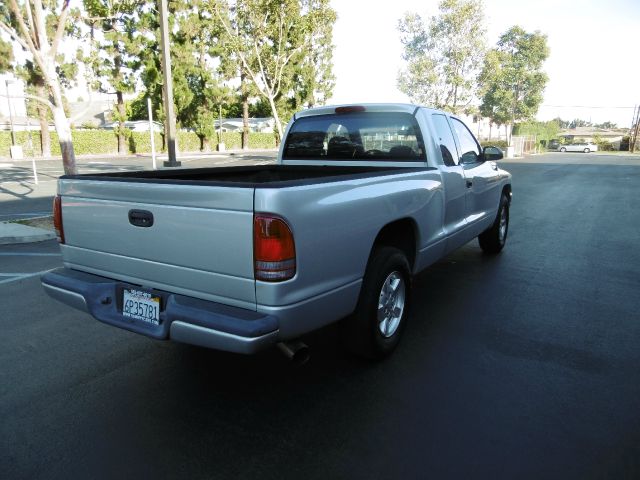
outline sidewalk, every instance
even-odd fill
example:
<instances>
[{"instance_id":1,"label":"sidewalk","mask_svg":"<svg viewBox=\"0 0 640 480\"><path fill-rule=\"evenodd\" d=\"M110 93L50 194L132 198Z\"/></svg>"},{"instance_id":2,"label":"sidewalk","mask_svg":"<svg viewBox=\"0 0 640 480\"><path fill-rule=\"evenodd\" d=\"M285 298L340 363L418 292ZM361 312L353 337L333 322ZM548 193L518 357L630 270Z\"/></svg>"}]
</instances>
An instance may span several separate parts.
<instances>
[{"instance_id":1,"label":"sidewalk","mask_svg":"<svg viewBox=\"0 0 640 480\"><path fill-rule=\"evenodd\" d=\"M6 222L0 222L0 245L29 243L38 242L52 239L57 237L54 231L42 228L34 227L18 223Z\"/></svg>"}]
</instances>

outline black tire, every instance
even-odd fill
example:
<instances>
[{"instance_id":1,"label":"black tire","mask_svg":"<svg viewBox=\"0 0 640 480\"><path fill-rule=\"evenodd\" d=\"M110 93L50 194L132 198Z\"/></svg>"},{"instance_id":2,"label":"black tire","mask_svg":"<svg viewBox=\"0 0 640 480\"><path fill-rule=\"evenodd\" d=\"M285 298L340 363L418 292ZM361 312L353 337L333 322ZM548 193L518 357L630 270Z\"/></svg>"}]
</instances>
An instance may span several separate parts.
<instances>
[{"instance_id":1,"label":"black tire","mask_svg":"<svg viewBox=\"0 0 640 480\"><path fill-rule=\"evenodd\" d=\"M584 153L590 153L590 149L589 148L585 148L584 151Z\"/></svg>"},{"instance_id":2,"label":"black tire","mask_svg":"<svg viewBox=\"0 0 640 480\"><path fill-rule=\"evenodd\" d=\"M407 321L411 295L411 272L408 260L402 251L393 247L382 246L375 248L371 255L365 273L356 311L344 321L343 339L348 350L357 355L372 359L380 359L386 357L396 348ZM387 324L383 319L388 319Z\"/></svg>"},{"instance_id":3,"label":"black tire","mask_svg":"<svg viewBox=\"0 0 640 480\"><path fill-rule=\"evenodd\" d=\"M492 254L497 254L504 248L507 238L509 223L509 199L504 193L501 197L498 211L494 222L490 228L486 230L478 236L479 244L481 248L485 253Z\"/></svg>"},{"instance_id":4,"label":"black tire","mask_svg":"<svg viewBox=\"0 0 640 480\"><path fill-rule=\"evenodd\" d=\"M565 151L566 153L566 149L567 148L564 147L560 148L560 152L564 153Z\"/></svg>"}]
</instances>

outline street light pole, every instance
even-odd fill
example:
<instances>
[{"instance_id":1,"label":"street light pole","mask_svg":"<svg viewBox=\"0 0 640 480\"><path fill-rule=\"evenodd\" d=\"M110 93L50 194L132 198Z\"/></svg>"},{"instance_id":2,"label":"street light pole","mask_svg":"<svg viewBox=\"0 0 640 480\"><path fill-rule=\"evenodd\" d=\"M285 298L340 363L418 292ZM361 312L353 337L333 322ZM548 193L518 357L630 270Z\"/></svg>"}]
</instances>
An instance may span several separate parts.
<instances>
[{"instance_id":1,"label":"street light pole","mask_svg":"<svg viewBox=\"0 0 640 480\"><path fill-rule=\"evenodd\" d=\"M10 126L11 134L12 146L16 145L15 133L13 119L11 103L11 100L9 96L9 89L8 85L11 83L14 83L13 80L7 79L5 79L5 83L7 100L8 104L9 112Z\"/></svg>"},{"instance_id":2,"label":"street light pole","mask_svg":"<svg viewBox=\"0 0 640 480\"><path fill-rule=\"evenodd\" d=\"M168 4L167 0L159 0L160 32L162 56L161 60L164 82L164 98L166 118L166 125L168 161L163 162L165 167L177 167L182 164L176 160L176 129L173 98L173 91L170 52L170 43L168 23Z\"/></svg>"}]
</instances>

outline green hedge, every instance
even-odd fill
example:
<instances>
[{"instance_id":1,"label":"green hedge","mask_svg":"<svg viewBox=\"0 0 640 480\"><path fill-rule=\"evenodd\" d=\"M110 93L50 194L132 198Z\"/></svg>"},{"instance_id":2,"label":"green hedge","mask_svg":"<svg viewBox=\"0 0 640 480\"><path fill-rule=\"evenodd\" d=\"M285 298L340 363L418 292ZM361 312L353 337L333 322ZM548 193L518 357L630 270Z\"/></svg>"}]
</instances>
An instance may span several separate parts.
<instances>
[{"instance_id":1,"label":"green hedge","mask_svg":"<svg viewBox=\"0 0 640 480\"><path fill-rule=\"evenodd\" d=\"M146 153L151 152L151 139L148 132L130 132L128 139L128 148L130 153ZM158 132L154 132L154 143L156 152L161 152L163 149L163 142L162 135Z\"/></svg>"},{"instance_id":2,"label":"green hedge","mask_svg":"<svg viewBox=\"0 0 640 480\"><path fill-rule=\"evenodd\" d=\"M31 140L32 148L27 147L29 143L28 136L29 138L28 132L22 131L18 131L16 134L16 143L22 146L23 150L25 156L41 155L40 142L40 133L35 131L31 132ZM11 137L10 132L6 131L2 131L0 134L0 156L10 157Z\"/></svg>"},{"instance_id":3,"label":"green hedge","mask_svg":"<svg viewBox=\"0 0 640 480\"><path fill-rule=\"evenodd\" d=\"M72 136L75 155L87 154L117 154L117 137L113 131L92 129L93 130L72 130ZM51 136L51 155L61 155L59 140L56 132L50 132Z\"/></svg>"},{"instance_id":4,"label":"green hedge","mask_svg":"<svg viewBox=\"0 0 640 480\"><path fill-rule=\"evenodd\" d=\"M117 154L117 136L113 131L107 130L92 129L90 130L72 130L72 136L76 155L91 154ZM147 132L129 132L127 140L129 153L150 153L151 149L150 137ZM28 132L18 131L16 135L16 142L23 147L25 156L41 156L40 141L40 132L35 131L31 132L32 149L28 149ZM193 132L179 131L177 135L178 152L198 152L201 148L201 142L198 136ZM271 149L276 147L274 133L257 133L251 132L249 136L249 149ZM226 132L221 135L227 149L241 149L241 132ZM11 136L9 131L1 131L0 136L0 157L10 157ZM61 155L56 131L51 131L51 155ZM158 132L154 132L155 146L157 152L163 151L162 135ZM210 149L215 150L217 142L217 134L209 142Z\"/></svg>"},{"instance_id":5,"label":"green hedge","mask_svg":"<svg viewBox=\"0 0 640 480\"><path fill-rule=\"evenodd\" d=\"M508 146L506 141L504 140L487 140L489 141L484 141L480 142L482 147L491 146L500 147L498 148L504 149Z\"/></svg>"}]
</instances>

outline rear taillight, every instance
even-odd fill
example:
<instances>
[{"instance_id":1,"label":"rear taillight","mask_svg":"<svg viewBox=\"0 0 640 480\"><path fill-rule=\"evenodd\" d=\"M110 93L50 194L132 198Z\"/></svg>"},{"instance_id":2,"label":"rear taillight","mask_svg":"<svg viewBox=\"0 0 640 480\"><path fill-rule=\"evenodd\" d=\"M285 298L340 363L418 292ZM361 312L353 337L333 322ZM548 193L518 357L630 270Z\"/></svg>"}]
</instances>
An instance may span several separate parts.
<instances>
[{"instance_id":1,"label":"rear taillight","mask_svg":"<svg viewBox=\"0 0 640 480\"><path fill-rule=\"evenodd\" d=\"M58 243L64 244L65 242L63 225L62 216L61 197L59 195L55 195L53 203L53 215L54 227L56 232Z\"/></svg>"},{"instance_id":2,"label":"rear taillight","mask_svg":"<svg viewBox=\"0 0 640 480\"><path fill-rule=\"evenodd\" d=\"M295 276L296 270L295 244L291 230L285 221L281 218L266 214L256 214L254 218L254 268L256 280L275 282L287 280Z\"/></svg>"}]
</instances>

